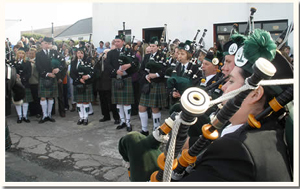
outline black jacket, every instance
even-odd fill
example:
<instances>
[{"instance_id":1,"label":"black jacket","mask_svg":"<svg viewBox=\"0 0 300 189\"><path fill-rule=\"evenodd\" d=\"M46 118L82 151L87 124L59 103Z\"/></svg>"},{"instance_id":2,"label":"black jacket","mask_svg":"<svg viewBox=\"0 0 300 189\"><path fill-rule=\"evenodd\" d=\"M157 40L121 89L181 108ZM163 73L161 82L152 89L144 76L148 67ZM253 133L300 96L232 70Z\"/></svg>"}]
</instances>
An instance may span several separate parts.
<instances>
[{"instance_id":1,"label":"black jacket","mask_svg":"<svg viewBox=\"0 0 300 189\"><path fill-rule=\"evenodd\" d=\"M121 53L125 54L126 56L130 55L131 57L132 53L129 48L126 51L124 46L121 51L120 53L117 49L114 49L108 52L107 55L107 57L104 66L105 71L106 71L110 72L111 78L116 78L117 74L117 70L118 70L120 66L119 59ZM127 70L127 74L129 75L125 76L126 77L130 76L135 72L136 72L139 65L138 60L134 55L133 60L131 63L131 67Z\"/></svg>"},{"instance_id":2,"label":"black jacket","mask_svg":"<svg viewBox=\"0 0 300 189\"><path fill-rule=\"evenodd\" d=\"M14 62L14 66L16 69L16 73L20 75L21 81L24 87L26 88L30 88L29 79L31 76L32 69L31 68L31 63L28 61L22 61L20 62L16 61Z\"/></svg>"},{"instance_id":3,"label":"black jacket","mask_svg":"<svg viewBox=\"0 0 300 189\"><path fill-rule=\"evenodd\" d=\"M53 69L52 68L51 63L51 59L55 57L56 59L58 55L58 52L54 50L50 50L49 55L49 57L47 56L43 50L42 50L37 53L36 54L36 65L37 71L38 71L41 78L46 78L47 73L51 73ZM59 68L60 72L64 69L62 64Z\"/></svg>"},{"instance_id":4,"label":"black jacket","mask_svg":"<svg viewBox=\"0 0 300 189\"><path fill-rule=\"evenodd\" d=\"M90 59L85 59L85 57L82 61L83 65L87 67L88 73L82 74L79 73L77 65L78 63L78 59L76 58L75 60L71 62L70 76L73 80L73 85L76 85L81 84L80 79L81 79L83 75L88 75L86 74L90 75L91 78L85 80L85 84L91 84L93 80L94 72L94 70L91 62Z\"/></svg>"},{"instance_id":5,"label":"black jacket","mask_svg":"<svg viewBox=\"0 0 300 189\"><path fill-rule=\"evenodd\" d=\"M277 182L282 181L291 181L293 180L287 153L287 148L283 138L284 128L273 119L268 119L266 123L262 123L262 127L259 129L252 129L244 126L232 133L223 136L212 143L203 154L201 161L189 175L185 177L182 181L249 181L258 181L262 182L267 181L273 181Z\"/></svg>"},{"instance_id":6,"label":"black jacket","mask_svg":"<svg viewBox=\"0 0 300 189\"><path fill-rule=\"evenodd\" d=\"M166 69L168 68L168 64L166 62L166 58L165 54L164 54L159 51L158 50L154 57L154 60L157 62L161 62L163 64L163 68L157 72L155 73L158 73L160 77L152 79L151 81L158 83L159 82L164 82L165 80L164 78ZM144 57L143 62L142 60L141 66L139 70L139 74L141 79L141 83L147 83L147 79L146 81L145 76L149 74L145 69L147 63L149 62L151 54L146 54Z\"/></svg>"}]
</instances>

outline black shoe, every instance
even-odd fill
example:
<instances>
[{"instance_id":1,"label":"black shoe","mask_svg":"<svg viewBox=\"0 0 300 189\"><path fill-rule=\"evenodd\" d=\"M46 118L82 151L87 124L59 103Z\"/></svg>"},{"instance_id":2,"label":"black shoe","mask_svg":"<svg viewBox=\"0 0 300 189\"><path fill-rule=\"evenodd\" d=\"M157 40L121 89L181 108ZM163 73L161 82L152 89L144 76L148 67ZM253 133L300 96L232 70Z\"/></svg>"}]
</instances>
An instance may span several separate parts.
<instances>
[{"instance_id":1,"label":"black shoe","mask_svg":"<svg viewBox=\"0 0 300 189\"><path fill-rule=\"evenodd\" d=\"M83 125L88 125L88 119L84 119L83 121Z\"/></svg>"},{"instance_id":2,"label":"black shoe","mask_svg":"<svg viewBox=\"0 0 300 189\"><path fill-rule=\"evenodd\" d=\"M129 127L127 125L127 132L131 132L132 130L132 126L130 124Z\"/></svg>"},{"instance_id":3,"label":"black shoe","mask_svg":"<svg viewBox=\"0 0 300 189\"><path fill-rule=\"evenodd\" d=\"M127 127L126 123L122 123L122 124L116 127L117 130Z\"/></svg>"},{"instance_id":4,"label":"black shoe","mask_svg":"<svg viewBox=\"0 0 300 189\"><path fill-rule=\"evenodd\" d=\"M30 123L30 120L28 118L24 118L23 116L23 121L27 122L25 123Z\"/></svg>"},{"instance_id":5,"label":"black shoe","mask_svg":"<svg viewBox=\"0 0 300 189\"><path fill-rule=\"evenodd\" d=\"M99 120L99 122L103 122L111 120L109 119L111 118L107 118L103 117L103 118Z\"/></svg>"},{"instance_id":6,"label":"black shoe","mask_svg":"<svg viewBox=\"0 0 300 189\"><path fill-rule=\"evenodd\" d=\"M54 119L50 117L46 117L48 118L44 118L51 122L55 122L55 119Z\"/></svg>"},{"instance_id":7,"label":"black shoe","mask_svg":"<svg viewBox=\"0 0 300 189\"><path fill-rule=\"evenodd\" d=\"M39 122L40 124L46 122L47 121L45 117L45 119L41 118Z\"/></svg>"},{"instance_id":8,"label":"black shoe","mask_svg":"<svg viewBox=\"0 0 300 189\"><path fill-rule=\"evenodd\" d=\"M22 123L22 119L19 119L18 117L17 122L18 123Z\"/></svg>"},{"instance_id":9,"label":"black shoe","mask_svg":"<svg viewBox=\"0 0 300 189\"><path fill-rule=\"evenodd\" d=\"M149 134L149 131L143 131L143 129L140 133L146 136L150 135Z\"/></svg>"},{"instance_id":10,"label":"black shoe","mask_svg":"<svg viewBox=\"0 0 300 189\"><path fill-rule=\"evenodd\" d=\"M79 119L77 123L77 125L79 125L83 124L83 119Z\"/></svg>"},{"instance_id":11,"label":"black shoe","mask_svg":"<svg viewBox=\"0 0 300 189\"><path fill-rule=\"evenodd\" d=\"M116 120L115 119L114 124L120 124L120 120Z\"/></svg>"}]
</instances>

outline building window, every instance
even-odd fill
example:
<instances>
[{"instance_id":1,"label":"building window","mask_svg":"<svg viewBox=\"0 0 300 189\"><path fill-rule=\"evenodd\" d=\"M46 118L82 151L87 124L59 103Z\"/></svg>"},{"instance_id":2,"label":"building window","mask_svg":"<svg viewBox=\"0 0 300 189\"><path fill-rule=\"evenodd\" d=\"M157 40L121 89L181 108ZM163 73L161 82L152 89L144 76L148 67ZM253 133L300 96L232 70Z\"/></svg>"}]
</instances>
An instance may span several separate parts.
<instances>
[{"instance_id":1,"label":"building window","mask_svg":"<svg viewBox=\"0 0 300 189\"><path fill-rule=\"evenodd\" d=\"M243 35L245 31L247 26L247 22L236 22L234 23L228 23L214 24L214 42L218 41L221 45L223 48L223 46L229 39L233 24L238 24L238 32ZM254 27L255 29L259 28L264 30L269 31L273 39L276 40L280 35L288 26L288 20L286 19L284 20L264 21L254 21Z\"/></svg>"}]
</instances>

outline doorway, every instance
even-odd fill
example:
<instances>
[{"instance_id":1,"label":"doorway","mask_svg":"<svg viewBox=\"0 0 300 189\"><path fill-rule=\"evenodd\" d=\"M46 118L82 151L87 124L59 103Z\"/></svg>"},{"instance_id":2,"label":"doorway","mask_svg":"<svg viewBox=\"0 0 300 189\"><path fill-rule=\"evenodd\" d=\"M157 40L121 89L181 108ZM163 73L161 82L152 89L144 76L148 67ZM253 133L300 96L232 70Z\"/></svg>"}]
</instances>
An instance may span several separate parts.
<instances>
[{"instance_id":1,"label":"doorway","mask_svg":"<svg viewBox=\"0 0 300 189\"><path fill-rule=\"evenodd\" d=\"M159 41L160 41L161 36L164 29L164 27L159 27L157 28L144 28L142 32L143 32L143 39L145 43L149 43L151 38L155 36L157 36Z\"/></svg>"}]
</instances>

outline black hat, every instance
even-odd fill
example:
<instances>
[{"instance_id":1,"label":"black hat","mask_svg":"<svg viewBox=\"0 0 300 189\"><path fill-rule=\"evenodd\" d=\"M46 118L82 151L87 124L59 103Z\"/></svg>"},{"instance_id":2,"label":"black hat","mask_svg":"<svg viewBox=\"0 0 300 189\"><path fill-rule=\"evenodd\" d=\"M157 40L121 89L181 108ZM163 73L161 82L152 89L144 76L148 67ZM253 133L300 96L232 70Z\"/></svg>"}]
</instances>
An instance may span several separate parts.
<instances>
[{"instance_id":1,"label":"black hat","mask_svg":"<svg viewBox=\"0 0 300 189\"><path fill-rule=\"evenodd\" d=\"M50 43L52 42L52 38L50 37L44 37L42 41L44 41Z\"/></svg>"},{"instance_id":2,"label":"black hat","mask_svg":"<svg viewBox=\"0 0 300 189\"><path fill-rule=\"evenodd\" d=\"M76 53L77 51L81 51L85 52L85 46L77 48L76 49Z\"/></svg>"},{"instance_id":3,"label":"black hat","mask_svg":"<svg viewBox=\"0 0 300 189\"><path fill-rule=\"evenodd\" d=\"M192 42L188 40L186 40L185 43L183 43L181 42L178 46L179 49L183 49L183 50L187 51L187 52L192 54L193 53L193 49Z\"/></svg>"},{"instance_id":4,"label":"black hat","mask_svg":"<svg viewBox=\"0 0 300 189\"><path fill-rule=\"evenodd\" d=\"M115 39L120 39L124 41L125 40L125 36L121 33L121 34L115 36Z\"/></svg>"},{"instance_id":5,"label":"black hat","mask_svg":"<svg viewBox=\"0 0 300 189\"><path fill-rule=\"evenodd\" d=\"M80 45L85 46L85 42L84 41L80 41L79 44L82 44Z\"/></svg>"},{"instance_id":6,"label":"black hat","mask_svg":"<svg viewBox=\"0 0 300 189\"><path fill-rule=\"evenodd\" d=\"M238 49L243 45L245 40L246 40L246 36L239 34L233 34L228 42L225 43L223 47L223 54L224 56L229 55L235 55Z\"/></svg>"},{"instance_id":7,"label":"black hat","mask_svg":"<svg viewBox=\"0 0 300 189\"><path fill-rule=\"evenodd\" d=\"M269 32L259 29L255 29L253 33L247 38L244 43L245 45L240 48L239 49L235 57L235 64L250 74L254 73L252 67L259 58L264 58L270 61L274 65L276 69L276 74L270 79L288 79L293 78L293 70L292 66L287 59L284 58L280 51L276 50L277 47ZM267 88L278 94L282 92L286 86L280 86L267 86Z\"/></svg>"},{"instance_id":8,"label":"black hat","mask_svg":"<svg viewBox=\"0 0 300 189\"><path fill-rule=\"evenodd\" d=\"M25 53L25 48L21 47L17 49L19 50L17 51L24 51Z\"/></svg>"},{"instance_id":9,"label":"black hat","mask_svg":"<svg viewBox=\"0 0 300 189\"><path fill-rule=\"evenodd\" d=\"M155 36L151 38L150 43L151 44L159 45L159 41L157 36Z\"/></svg>"},{"instance_id":10,"label":"black hat","mask_svg":"<svg viewBox=\"0 0 300 189\"><path fill-rule=\"evenodd\" d=\"M213 51L208 51L204 59L212 63L213 65L217 66L220 62L219 58L215 55Z\"/></svg>"}]
</instances>

